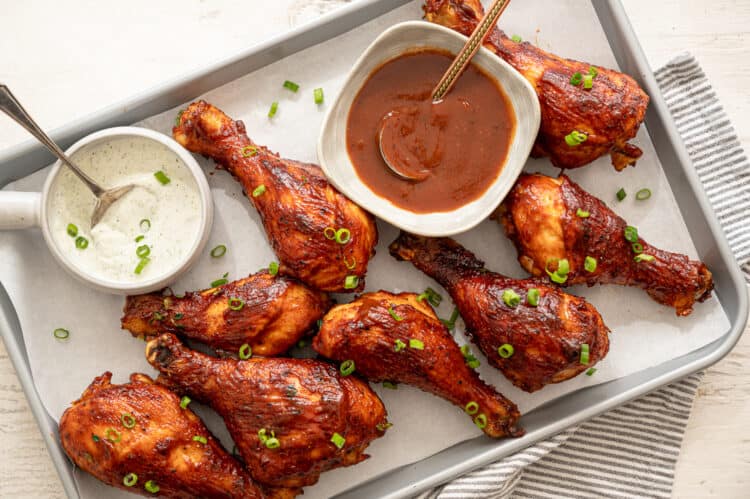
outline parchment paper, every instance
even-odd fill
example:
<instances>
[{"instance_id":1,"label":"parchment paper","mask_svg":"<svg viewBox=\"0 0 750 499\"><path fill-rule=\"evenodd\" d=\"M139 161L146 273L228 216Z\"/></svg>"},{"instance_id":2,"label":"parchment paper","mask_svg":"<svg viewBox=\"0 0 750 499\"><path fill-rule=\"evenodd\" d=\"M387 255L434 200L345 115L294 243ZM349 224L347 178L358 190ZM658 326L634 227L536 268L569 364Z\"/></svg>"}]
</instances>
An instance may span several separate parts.
<instances>
[{"instance_id":1,"label":"parchment paper","mask_svg":"<svg viewBox=\"0 0 750 499\"><path fill-rule=\"evenodd\" d=\"M124 382L131 372L155 373L144 359L144 344L118 328L124 298L96 293L72 279L54 263L38 230L0 233L0 275L18 311L37 389L49 413L56 419L96 376L107 370L113 371L115 382ZM380 32L397 22L421 18L420 2L415 1L337 38L284 59L202 96L235 118L244 120L251 138L293 159L316 162L316 143L325 106L313 104L312 89L324 87L326 102L331 103L354 60ZM481 362L480 375L517 403L524 412L577 389L621 377L670 360L711 342L726 331L730 325L716 298L698 305L691 316L677 319L672 309L654 303L640 290L611 286L568 290L586 297L598 308L612 332L610 352L594 376L582 376L529 395L513 387L472 347ZM395 391L374 387L386 404L394 428L367 449L372 458L356 466L325 473L317 485L306 489L305 498L326 498L391 469L411 463L480 433L461 410L438 398L403 385ZM588 167L570 172L570 176L628 220L650 243L696 257L696 253L646 132L642 129L635 141L645 152L637 166L616 174L605 157ZM225 258L211 259L207 250L196 267L172 286L176 292L203 288L226 272L234 279L253 273L274 259L255 211L241 193L240 186L225 172L214 172L211 161L199 158L210 181L217 212L208 249L223 243L229 248ZM527 0L513 3L500 22L503 28L556 53L609 67L617 66L589 1L548 2ZM367 275L368 290L417 291L431 285L446 297L438 313L446 318L454 307L443 290L409 264L395 261L387 252L387 245L396 237L397 229L379 222L380 243ZM516 261L516 252L496 222L487 221L457 239L487 262L487 268L516 277L526 276ZM79 472L82 497L116 497L126 495ZM140 125L169 134L178 108L146 120ZM207 423L231 450L232 444L220 419L208 409L199 408ZM46 169L8 186L14 190L38 190L46 174ZM556 174L546 160L529 160L525 170ZM635 202L633 194L641 187L650 187L654 196L646 202ZM54 340L51 332L61 326L72 332L67 343ZM287 78L302 85L295 95L281 86ZM270 121L266 115L272 101L279 101L278 115ZM614 193L623 186L630 196L618 204ZM459 320L455 340L466 343Z\"/></svg>"}]
</instances>

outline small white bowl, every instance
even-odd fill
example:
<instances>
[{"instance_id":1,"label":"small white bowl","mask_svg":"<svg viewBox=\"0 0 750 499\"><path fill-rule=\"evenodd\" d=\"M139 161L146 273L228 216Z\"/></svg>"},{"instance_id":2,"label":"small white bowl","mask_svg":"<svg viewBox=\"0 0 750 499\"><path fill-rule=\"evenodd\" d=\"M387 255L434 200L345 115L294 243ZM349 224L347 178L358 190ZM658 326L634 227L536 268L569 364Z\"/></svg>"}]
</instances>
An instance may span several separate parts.
<instances>
[{"instance_id":1,"label":"small white bowl","mask_svg":"<svg viewBox=\"0 0 750 499\"><path fill-rule=\"evenodd\" d=\"M353 67L341 91L324 118L317 149L319 163L330 181L343 193L355 202L378 217L411 233L432 237L453 235L471 229L492 213L510 190L526 162L538 132L540 121L540 108L536 92L527 80L507 63L485 48L480 48L472 61L502 86L512 105L516 118L516 129L501 173L479 198L452 211L429 213L415 213L396 206L372 191L357 175L347 151L346 130L349 111L354 99L373 71L386 62L406 53L419 49L430 48L446 50L456 55L467 41L466 37L450 29L423 21L411 21L398 24L383 32L365 51Z\"/></svg>"}]
</instances>

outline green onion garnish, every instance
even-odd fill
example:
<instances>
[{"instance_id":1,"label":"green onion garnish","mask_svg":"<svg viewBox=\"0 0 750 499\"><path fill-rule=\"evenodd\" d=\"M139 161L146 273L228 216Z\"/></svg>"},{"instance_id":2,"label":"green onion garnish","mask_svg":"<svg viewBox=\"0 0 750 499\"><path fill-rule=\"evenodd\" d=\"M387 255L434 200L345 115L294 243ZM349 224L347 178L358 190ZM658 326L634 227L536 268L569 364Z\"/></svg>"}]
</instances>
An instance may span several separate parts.
<instances>
[{"instance_id":1,"label":"green onion garnish","mask_svg":"<svg viewBox=\"0 0 750 499\"><path fill-rule=\"evenodd\" d=\"M409 347L413 349L422 350L424 350L424 344L421 340L413 338L409 340Z\"/></svg>"},{"instance_id":2,"label":"green onion garnish","mask_svg":"<svg viewBox=\"0 0 750 499\"><path fill-rule=\"evenodd\" d=\"M228 277L228 273L227 271L221 278L211 282L210 287L213 288L227 284L228 282L227 275Z\"/></svg>"},{"instance_id":3,"label":"green onion garnish","mask_svg":"<svg viewBox=\"0 0 750 499\"><path fill-rule=\"evenodd\" d=\"M403 317L399 316L394 310L392 307L389 307L388 310L389 313L392 318L396 321L402 321L403 319Z\"/></svg>"},{"instance_id":4,"label":"green onion garnish","mask_svg":"<svg viewBox=\"0 0 750 499\"><path fill-rule=\"evenodd\" d=\"M336 237L336 231L337 230L332 227L326 227L323 232L325 237L330 240L334 240Z\"/></svg>"},{"instance_id":5,"label":"green onion garnish","mask_svg":"<svg viewBox=\"0 0 750 499\"><path fill-rule=\"evenodd\" d=\"M184 316L184 314L182 313L178 313L174 314L174 320L179 320L183 318Z\"/></svg>"},{"instance_id":6,"label":"green onion garnish","mask_svg":"<svg viewBox=\"0 0 750 499\"><path fill-rule=\"evenodd\" d=\"M635 199L641 201L646 200L650 198L652 194L651 190L647 188L643 188L636 192Z\"/></svg>"},{"instance_id":7,"label":"green onion garnish","mask_svg":"<svg viewBox=\"0 0 750 499\"><path fill-rule=\"evenodd\" d=\"M135 485L136 484L138 480L138 476L134 473L131 472L124 476L123 480L123 484L127 487L131 487Z\"/></svg>"},{"instance_id":8,"label":"green onion garnish","mask_svg":"<svg viewBox=\"0 0 750 499\"><path fill-rule=\"evenodd\" d=\"M87 239L86 238L82 236L78 236L75 240L75 246L79 249L86 249L89 243Z\"/></svg>"},{"instance_id":9,"label":"green onion garnish","mask_svg":"<svg viewBox=\"0 0 750 499\"><path fill-rule=\"evenodd\" d=\"M183 409L187 409L188 406L191 402L191 398L187 396L183 396L181 399L180 403L180 407Z\"/></svg>"},{"instance_id":10,"label":"green onion garnish","mask_svg":"<svg viewBox=\"0 0 750 499\"><path fill-rule=\"evenodd\" d=\"M638 242L635 242L631 244L632 249L635 254L639 254L643 252L643 248L642 244Z\"/></svg>"},{"instance_id":11,"label":"green onion garnish","mask_svg":"<svg viewBox=\"0 0 750 499\"><path fill-rule=\"evenodd\" d=\"M652 261L656 258L655 257L651 255L643 253L639 254L637 254L634 258L635 263L636 262L648 262Z\"/></svg>"},{"instance_id":12,"label":"green onion garnish","mask_svg":"<svg viewBox=\"0 0 750 499\"><path fill-rule=\"evenodd\" d=\"M142 219L139 223L139 224L141 231L146 232L151 228L151 223L149 219Z\"/></svg>"},{"instance_id":13,"label":"green onion garnish","mask_svg":"<svg viewBox=\"0 0 750 499\"><path fill-rule=\"evenodd\" d=\"M343 261L345 265L348 270L352 270L357 267L356 266L356 258L352 257L351 264L348 260L347 262L346 256L343 256Z\"/></svg>"},{"instance_id":14,"label":"green onion garnish","mask_svg":"<svg viewBox=\"0 0 750 499\"><path fill-rule=\"evenodd\" d=\"M624 235L625 239L629 242L634 243L638 242L638 231L636 227L630 226L626 226L624 230Z\"/></svg>"},{"instance_id":15,"label":"green onion garnish","mask_svg":"<svg viewBox=\"0 0 750 499\"><path fill-rule=\"evenodd\" d=\"M150 247L147 245L141 245L136 248L136 254L139 258L143 258L149 255L150 253Z\"/></svg>"},{"instance_id":16,"label":"green onion garnish","mask_svg":"<svg viewBox=\"0 0 750 499\"><path fill-rule=\"evenodd\" d=\"M207 445L207 439L205 436L197 435L192 437L192 440L200 443L205 445L206 443Z\"/></svg>"},{"instance_id":17,"label":"green onion garnish","mask_svg":"<svg viewBox=\"0 0 750 499\"><path fill-rule=\"evenodd\" d=\"M130 429L134 428L136 424L136 420L131 414L127 413L123 413L121 416L121 421L124 427Z\"/></svg>"},{"instance_id":18,"label":"green onion garnish","mask_svg":"<svg viewBox=\"0 0 750 499\"><path fill-rule=\"evenodd\" d=\"M242 309L244 307L245 303L242 299L234 297L233 298L229 298L228 305L230 309L234 311L238 311Z\"/></svg>"},{"instance_id":19,"label":"green onion garnish","mask_svg":"<svg viewBox=\"0 0 750 499\"><path fill-rule=\"evenodd\" d=\"M279 102L275 101L271 104L268 114L269 119L270 118L274 117L277 112L278 108L278 103Z\"/></svg>"},{"instance_id":20,"label":"green onion garnish","mask_svg":"<svg viewBox=\"0 0 750 499\"><path fill-rule=\"evenodd\" d=\"M273 261L275 262L270 262L268 268L269 274L273 276L277 275L279 270L279 266L278 262Z\"/></svg>"},{"instance_id":21,"label":"green onion garnish","mask_svg":"<svg viewBox=\"0 0 750 499\"><path fill-rule=\"evenodd\" d=\"M591 75L593 79L594 78L598 75L598 71L595 67L591 66L588 71L589 75Z\"/></svg>"},{"instance_id":22,"label":"green onion garnish","mask_svg":"<svg viewBox=\"0 0 750 499\"><path fill-rule=\"evenodd\" d=\"M160 170L156 172L155 171L154 175L157 180L163 185L169 184L171 180L163 171Z\"/></svg>"},{"instance_id":23,"label":"green onion garnish","mask_svg":"<svg viewBox=\"0 0 750 499\"><path fill-rule=\"evenodd\" d=\"M527 291L526 299L527 303L531 306L538 306L539 299L540 297L540 293L539 289L536 288L532 288Z\"/></svg>"},{"instance_id":24,"label":"green onion garnish","mask_svg":"<svg viewBox=\"0 0 750 499\"><path fill-rule=\"evenodd\" d=\"M253 145L249 145L242 148L241 152L243 157L247 158L255 155L258 154L258 148Z\"/></svg>"},{"instance_id":25,"label":"green onion garnish","mask_svg":"<svg viewBox=\"0 0 750 499\"><path fill-rule=\"evenodd\" d=\"M267 435L267 431L265 428L261 428L258 432L258 437L261 443L265 444L269 437Z\"/></svg>"},{"instance_id":26,"label":"green onion garnish","mask_svg":"<svg viewBox=\"0 0 750 499\"><path fill-rule=\"evenodd\" d=\"M185 110L180 110L177 114L175 121L175 127L180 126L181 117L183 114Z\"/></svg>"},{"instance_id":27,"label":"green onion garnish","mask_svg":"<svg viewBox=\"0 0 750 499\"><path fill-rule=\"evenodd\" d=\"M324 98L323 89L321 88L315 88L313 92L315 105L316 104L321 104L324 102Z\"/></svg>"},{"instance_id":28,"label":"green onion garnish","mask_svg":"<svg viewBox=\"0 0 750 499\"><path fill-rule=\"evenodd\" d=\"M590 359L589 345L585 343L581 345L580 362L582 364L588 364Z\"/></svg>"},{"instance_id":29,"label":"green onion garnish","mask_svg":"<svg viewBox=\"0 0 750 499\"><path fill-rule=\"evenodd\" d=\"M252 195L254 197L258 197L265 193L266 192L266 188L264 184L261 184L253 190Z\"/></svg>"},{"instance_id":30,"label":"green onion garnish","mask_svg":"<svg viewBox=\"0 0 750 499\"><path fill-rule=\"evenodd\" d=\"M349 229L341 228L336 231L335 235L335 239L337 243L341 244L345 244L349 242L351 238L351 233Z\"/></svg>"},{"instance_id":31,"label":"green onion garnish","mask_svg":"<svg viewBox=\"0 0 750 499\"><path fill-rule=\"evenodd\" d=\"M593 368L590 368L584 373L588 376L592 376L597 370L598 369L591 367Z\"/></svg>"},{"instance_id":32,"label":"green onion garnish","mask_svg":"<svg viewBox=\"0 0 750 499\"><path fill-rule=\"evenodd\" d=\"M417 297L417 301L421 301L427 299L429 303L435 307L438 307L442 301L443 297L438 293L434 290L428 286L424 292Z\"/></svg>"},{"instance_id":33,"label":"green onion garnish","mask_svg":"<svg viewBox=\"0 0 750 499\"><path fill-rule=\"evenodd\" d=\"M340 366L340 372L343 376L347 376L355 372L355 362L352 360L345 360Z\"/></svg>"},{"instance_id":34,"label":"green onion garnish","mask_svg":"<svg viewBox=\"0 0 750 499\"><path fill-rule=\"evenodd\" d=\"M479 407L478 403L474 401L471 401L466 404L464 409L467 414L472 415L476 414L478 412L479 408Z\"/></svg>"},{"instance_id":35,"label":"green onion garnish","mask_svg":"<svg viewBox=\"0 0 750 499\"><path fill-rule=\"evenodd\" d=\"M92 439L94 443L95 441L95 443L100 441L100 439L97 435L93 434L92 435Z\"/></svg>"},{"instance_id":36,"label":"green onion garnish","mask_svg":"<svg viewBox=\"0 0 750 499\"><path fill-rule=\"evenodd\" d=\"M396 383L389 381L385 381L382 383L384 388L395 390L397 389L397 383Z\"/></svg>"},{"instance_id":37,"label":"green onion garnish","mask_svg":"<svg viewBox=\"0 0 750 499\"><path fill-rule=\"evenodd\" d=\"M395 352L399 352L406 348L406 344L401 340L400 339L396 339L394 343L394 350Z\"/></svg>"},{"instance_id":38,"label":"green onion garnish","mask_svg":"<svg viewBox=\"0 0 750 499\"><path fill-rule=\"evenodd\" d=\"M458 310L455 306L450 317L448 320L442 319L441 318L441 322L445 325L448 330L453 330L455 327L455 323L459 316L459 314Z\"/></svg>"},{"instance_id":39,"label":"green onion garnish","mask_svg":"<svg viewBox=\"0 0 750 499\"><path fill-rule=\"evenodd\" d=\"M56 339L63 340L68 339L70 333L67 329L61 328L57 328L53 331L53 335Z\"/></svg>"},{"instance_id":40,"label":"green onion garnish","mask_svg":"<svg viewBox=\"0 0 750 499\"><path fill-rule=\"evenodd\" d=\"M519 43L523 40L522 39L519 35L513 35L511 38L511 40L517 43Z\"/></svg>"},{"instance_id":41,"label":"green onion garnish","mask_svg":"<svg viewBox=\"0 0 750 499\"><path fill-rule=\"evenodd\" d=\"M587 140L588 136L586 133L581 132L574 130L564 137L565 141L568 146L574 147L579 145Z\"/></svg>"},{"instance_id":42,"label":"green onion garnish","mask_svg":"<svg viewBox=\"0 0 750 499\"><path fill-rule=\"evenodd\" d=\"M480 361L472 354L470 348L468 344L461 346L460 350L465 359L466 363L470 368L475 369L480 366Z\"/></svg>"},{"instance_id":43,"label":"green onion garnish","mask_svg":"<svg viewBox=\"0 0 750 499\"><path fill-rule=\"evenodd\" d=\"M520 302L520 296L513 289L507 289L503 291L502 298L505 304L510 307L516 307Z\"/></svg>"},{"instance_id":44,"label":"green onion garnish","mask_svg":"<svg viewBox=\"0 0 750 499\"><path fill-rule=\"evenodd\" d=\"M393 424L389 422L384 422L386 423L379 423L376 425L376 429L381 432L384 432L389 428L393 426Z\"/></svg>"},{"instance_id":45,"label":"green onion garnish","mask_svg":"<svg viewBox=\"0 0 750 499\"><path fill-rule=\"evenodd\" d=\"M346 439L338 433L335 432L332 436L330 440L338 449L344 448L343 447L346 442Z\"/></svg>"},{"instance_id":46,"label":"green onion garnish","mask_svg":"<svg viewBox=\"0 0 750 499\"><path fill-rule=\"evenodd\" d=\"M582 80L582 75L580 72L575 72L571 77L570 79L570 83L575 86L581 85L580 84Z\"/></svg>"},{"instance_id":47,"label":"green onion garnish","mask_svg":"<svg viewBox=\"0 0 750 499\"><path fill-rule=\"evenodd\" d=\"M586 74L588 75L583 75L583 88L586 89L591 89L593 86L593 76L590 74Z\"/></svg>"},{"instance_id":48,"label":"green onion garnish","mask_svg":"<svg viewBox=\"0 0 750 499\"><path fill-rule=\"evenodd\" d=\"M581 218L587 218L590 216L590 212L582 209L578 208L576 212L576 215Z\"/></svg>"},{"instance_id":49,"label":"green onion garnish","mask_svg":"<svg viewBox=\"0 0 750 499\"><path fill-rule=\"evenodd\" d=\"M283 82L283 87L291 91L296 93L299 89L299 85L294 82L287 80Z\"/></svg>"},{"instance_id":50,"label":"green onion garnish","mask_svg":"<svg viewBox=\"0 0 750 499\"><path fill-rule=\"evenodd\" d=\"M135 275L136 274L141 274L146 265L150 262L150 258L148 257L144 257L139 260L139 261L134 270Z\"/></svg>"},{"instance_id":51,"label":"green onion garnish","mask_svg":"<svg viewBox=\"0 0 750 499\"><path fill-rule=\"evenodd\" d=\"M280 441L275 436L272 436L265 441L265 446L270 449L280 448ZM273 431L272 434L273 435Z\"/></svg>"},{"instance_id":52,"label":"green onion garnish","mask_svg":"<svg viewBox=\"0 0 750 499\"><path fill-rule=\"evenodd\" d=\"M585 258L584 265L585 270L590 273L595 271L597 267L597 260L594 258L590 256L586 256Z\"/></svg>"},{"instance_id":53,"label":"green onion garnish","mask_svg":"<svg viewBox=\"0 0 750 499\"><path fill-rule=\"evenodd\" d=\"M557 270L553 272L549 270L548 265L553 259L548 260L545 266L545 270L548 275L552 281L559 284L564 284L567 280L567 276L569 272L569 263L567 259L564 258L557 261Z\"/></svg>"},{"instance_id":54,"label":"green onion garnish","mask_svg":"<svg viewBox=\"0 0 750 499\"><path fill-rule=\"evenodd\" d=\"M473 420L476 426L480 429L484 429L487 425L487 418L485 414L484 413L480 413Z\"/></svg>"},{"instance_id":55,"label":"green onion garnish","mask_svg":"<svg viewBox=\"0 0 750 499\"><path fill-rule=\"evenodd\" d=\"M344 283L344 288L347 289L353 289L357 287L358 285L358 277L355 275L348 275L350 276L346 276Z\"/></svg>"},{"instance_id":56,"label":"green onion garnish","mask_svg":"<svg viewBox=\"0 0 750 499\"><path fill-rule=\"evenodd\" d=\"M238 355L241 360L246 360L252 357L252 350L249 344L246 343L241 346L238 352Z\"/></svg>"},{"instance_id":57,"label":"green onion garnish","mask_svg":"<svg viewBox=\"0 0 750 499\"><path fill-rule=\"evenodd\" d=\"M501 357L506 359L511 357L514 353L514 348L511 344L506 343L504 344L498 348L498 353Z\"/></svg>"},{"instance_id":58,"label":"green onion garnish","mask_svg":"<svg viewBox=\"0 0 750 499\"><path fill-rule=\"evenodd\" d=\"M107 428L105 431L105 438L111 442L113 443L117 443L121 441L121 433L116 430L112 428Z\"/></svg>"},{"instance_id":59,"label":"green onion garnish","mask_svg":"<svg viewBox=\"0 0 750 499\"><path fill-rule=\"evenodd\" d=\"M145 490L151 493L157 493L160 491L160 487L152 480L148 480L144 485Z\"/></svg>"},{"instance_id":60,"label":"green onion garnish","mask_svg":"<svg viewBox=\"0 0 750 499\"><path fill-rule=\"evenodd\" d=\"M226 246L222 244L215 247L211 250L210 255L213 258L218 258L224 256L227 250Z\"/></svg>"},{"instance_id":61,"label":"green onion garnish","mask_svg":"<svg viewBox=\"0 0 750 499\"><path fill-rule=\"evenodd\" d=\"M143 235L138 235L133 241L137 243L141 241L146 237Z\"/></svg>"},{"instance_id":62,"label":"green onion garnish","mask_svg":"<svg viewBox=\"0 0 750 499\"><path fill-rule=\"evenodd\" d=\"M78 229L76 225L71 223L70 222L67 226L67 234L72 237L76 237L78 233Z\"/></svg>"},{"instance_id":63,"label":"green onion garnish","mask_svg":"<svg viewBox=\"0 0 750 499\"><path fill-rule=\"evenodd\" d=\"M619 202L620 201L624 200L627 195L625 189L623 188L621 188L617 191L616 196Z\"/></svg>"}]
</instances>

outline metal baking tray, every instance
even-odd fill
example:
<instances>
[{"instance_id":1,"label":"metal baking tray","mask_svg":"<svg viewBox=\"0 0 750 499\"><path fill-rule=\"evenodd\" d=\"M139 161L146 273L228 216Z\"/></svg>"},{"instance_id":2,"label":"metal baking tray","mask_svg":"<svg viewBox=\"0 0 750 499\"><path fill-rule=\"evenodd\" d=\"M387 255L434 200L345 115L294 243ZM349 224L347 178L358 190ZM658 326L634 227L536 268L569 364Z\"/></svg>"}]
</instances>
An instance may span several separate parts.
<instances>
[{"instance_id":1,"label":"metal baking tray","mask_svg":"<svg viewBox=\"0 0 750 499\"><path fill-rule=\"evenodd\" d=\"M629 376L578 391L551 402L524 415L523 421L527 434L521 438L496 441L481 437L461 443L430 457L359 485L337 496L341 499L378 497L401 498L410 496L513 453L618 405L715 363L728 353L739 339L748 317L747 289L741 274L680 138L645 57L619 0L592 0L593 6L622 71L633 76L651 97L645 123L700 258L713 270L717 294L731 325L722 337L691 353ZM129 124L177 106L205 92L296 52L348 31L403 4L409 0L359 0L297 28L252 47L240 54L158 87L56 130L51 135L64 149L85 135L101 128ZM66 492L70 498L80 498L73 476L73 467L59 444L56 423L46 411L35 388L19 322L9 297L0 282L0 332ZM29 174L52 162L53 158L36 143L28 142L0 153L0 187Z\"/></svg>"}]
</instances>

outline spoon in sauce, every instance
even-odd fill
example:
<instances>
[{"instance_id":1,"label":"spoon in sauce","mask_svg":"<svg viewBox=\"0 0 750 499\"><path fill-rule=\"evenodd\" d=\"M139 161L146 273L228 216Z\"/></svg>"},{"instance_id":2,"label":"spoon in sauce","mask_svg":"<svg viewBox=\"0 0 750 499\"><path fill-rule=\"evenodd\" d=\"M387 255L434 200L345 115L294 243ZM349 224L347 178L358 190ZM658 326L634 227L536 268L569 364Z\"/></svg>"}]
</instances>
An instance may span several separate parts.
<instances>
[{"instance_id":1,"label":"spoon in sauce","mask_svg":"<svg viewBox=\"0 0 750 499\"><path fill-rule=\"evenodd\" d=\"M87 187L97 199L94 211L91 217L91 228L97 225L111 205L135 187L133 184L115 187L111 189L106 189L101 186L74 164L52 139L47 136L21 105L6 85L0 83L0 109L27 130L61 161L70 168L73 172Z\"/></svg>"},{"instance_id":2,"label":"spoon in sauce","mask_svg":"<svg viewBox=\"0 0 750 499\"><path fill-rule=\"evenodd\" d=\"M389 169L399 177L415 182L420 182L428 178L433 167L440 162L441 153L440 132L440 120L428 113L412 112L395 109L386 114L380 122L376 135L381 156ZM455 84L508 4L511 0L495 0L489 8L432 92L432 104L439 103ZM427 143L420 141L414 141L403 148L402 143L414 136L415 130L421 127L436 133L422 133L418 135L432 138Z\"/></svg>"}]
</instances>

